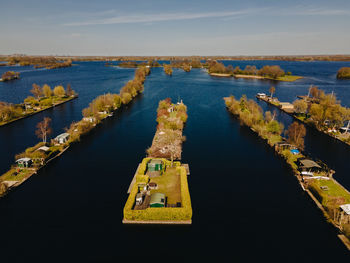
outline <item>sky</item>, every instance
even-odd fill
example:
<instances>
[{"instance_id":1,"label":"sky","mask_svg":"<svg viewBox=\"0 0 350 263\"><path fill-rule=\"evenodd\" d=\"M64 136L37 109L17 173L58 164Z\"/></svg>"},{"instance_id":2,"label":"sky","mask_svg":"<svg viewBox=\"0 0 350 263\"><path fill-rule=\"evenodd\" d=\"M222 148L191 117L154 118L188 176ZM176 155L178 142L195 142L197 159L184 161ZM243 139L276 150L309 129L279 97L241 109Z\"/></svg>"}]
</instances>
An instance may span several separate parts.
<instances>
[{"instance_id":1,"label":"sky","mask_svg":"<svg viewBox=\"0 0 350 263\"><path fill-rule=\"evenodd\" d=\"M344 0L247 0L243 1L229 0L196 1L186 0L100 0L96 1L80 0L44 0L1 0L0 17L0 54L57 55L87 55L122 56L135 55L153 56L200 55L204 56L215 55L235 56L240 55L302 55L325 54L350 54L350 0Z\"/></svg>"}]
</instances>

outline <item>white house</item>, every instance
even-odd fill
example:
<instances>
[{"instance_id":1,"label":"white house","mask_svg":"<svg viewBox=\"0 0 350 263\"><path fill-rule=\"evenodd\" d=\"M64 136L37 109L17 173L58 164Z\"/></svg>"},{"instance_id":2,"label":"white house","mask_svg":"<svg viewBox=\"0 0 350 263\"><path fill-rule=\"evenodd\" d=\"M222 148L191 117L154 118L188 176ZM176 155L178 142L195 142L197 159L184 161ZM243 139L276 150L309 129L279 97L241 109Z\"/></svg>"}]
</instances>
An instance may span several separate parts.
<instances>
[{"instance_id":1,"label":"white house","mask_svg":"<svg viewBox=\"0 0 350 263\"><path fill-rule=\"evenodd\" d=\"M66 143L68 140L70 136L70 134L68 133L63 133L59 135L54 139L57 143L62 144Z\"/></svg>"}]
</instances>

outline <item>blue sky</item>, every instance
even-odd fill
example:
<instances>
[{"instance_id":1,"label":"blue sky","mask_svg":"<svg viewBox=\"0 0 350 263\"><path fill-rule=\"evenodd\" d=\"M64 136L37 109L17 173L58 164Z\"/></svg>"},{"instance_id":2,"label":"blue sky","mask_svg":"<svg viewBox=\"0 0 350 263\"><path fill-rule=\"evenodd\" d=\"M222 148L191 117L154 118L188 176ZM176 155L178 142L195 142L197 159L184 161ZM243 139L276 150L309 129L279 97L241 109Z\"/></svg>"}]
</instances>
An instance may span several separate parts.
<instances>
[{"instance_id":1,"label":"blue sky","mask_svg":"<svg viewBox=\"0 0 350 263\"><path fill-rule=\"evenodd\" d=\"M18 53L44 55L48 54L55 55L286 55L309 54L350 54L350 0L319 1L313 0L294 1L284 0L272 0L230 1L218 0L214 1L166 0L133 0L115 1L110 0L89 1L75 0L65 1L1 0L0 19L0 54Z\"/></svg>"}]
</instances>

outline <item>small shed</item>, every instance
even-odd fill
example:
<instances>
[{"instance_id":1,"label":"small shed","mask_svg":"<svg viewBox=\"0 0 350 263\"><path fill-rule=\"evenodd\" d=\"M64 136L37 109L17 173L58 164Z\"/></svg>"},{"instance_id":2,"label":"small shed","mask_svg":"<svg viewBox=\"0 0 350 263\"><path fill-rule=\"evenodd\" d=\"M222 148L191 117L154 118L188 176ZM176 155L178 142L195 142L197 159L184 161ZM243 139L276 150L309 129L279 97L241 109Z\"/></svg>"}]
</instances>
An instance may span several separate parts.
<instances>
[{"instance_id":1,"label":"small shed","mask_svg":"<svg viewBox=\"0 0 350 263\"><path fill-rule=\"evenodd\" d=\"M143 195L140 193L139 192L136 196L136 205L141 205L143 201Z\"/></svg>"},{"instance_id":2,"label":"small shed","mask_svg":"<svg viewBox=\"0 0 350 263\"><path fill-rule=\"evenodd\" d=\"M153 208L160 207L165 207L165 195L162 193L155 193L151 195L150 204L151 209L153 206Z\"/></svg>"},{"instance_id":3,"label":"small shed","mask_svg":"<svg viewBox=\"0 0 350 263\"><path fill-rule=\"evenodd\" d=\"M25 157L26 158L21 158L17 160L16 161L16 162L18 166L19 167L23 168L27 168L31 166L32 164L33 163L31 158Z\"/></svg>"},{"instance_id":4,"label":"small shed","mask_svg":"<svg viewBox=\"0 0 350 263\"><path fill-rule=\"evenodd\" d=\"M59 135L54 139L57 143L62 144L66 143L68 140L70 136L70 134L68 133L63 133Z\"/></svg>"},{"instance_id":5,"label":"small shed","mask_svg":"<svg viewBox=\"0 0 350 263\"><path fill-rule=\"evenodd\" d=\"M350 204L342 204L344 205L340 205L339 208L338 212L336 213L335 220L336 221L341 225L348 224L350 224Z\"/></svg>"},{"instance_id":6,"label":"small shed","mask_svg":"<svg viewBox=\"0 0 350 263\"><path fill-rule=\"evenodd\" d=\"M163 162L160 160L156 159L152 159L147 165L148 171L151 172L158 171L162 171L164 167Z\"/></svg>"}]
</instances>

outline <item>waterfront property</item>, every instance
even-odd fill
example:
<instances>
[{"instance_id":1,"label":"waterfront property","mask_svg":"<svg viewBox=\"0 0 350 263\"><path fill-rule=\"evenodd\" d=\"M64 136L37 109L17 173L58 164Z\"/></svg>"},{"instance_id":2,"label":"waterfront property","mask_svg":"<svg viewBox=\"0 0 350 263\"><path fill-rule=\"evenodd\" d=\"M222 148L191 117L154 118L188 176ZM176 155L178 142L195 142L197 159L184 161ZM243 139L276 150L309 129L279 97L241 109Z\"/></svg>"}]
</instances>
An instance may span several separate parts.
<instances>
[{"instance_id":1,"label":"waterfront property","mask_svg":"<svg viewBox=\"0 0 350 263\"><path fill-rule=\"evenodd\" d=\"M149 156L142 161L138 168L129 188L129 196L124 208L124 216L123 223L166 224L191 224L192 212L190 196L187 183L188 165L183 165L179 162L173 159L181 159L182 143L182 132L184 123L187 119L186 106L182 103L174 104L168 99L159 102L157 118L158 124L157 130L153 140L151 148L147 151Z\"/></svg>"},{"instance_id":2,"label":"waterfront property","mask_svg":"<svg viewBox=\"0 0 350 263\"><path fill-rule=\"evenodd\" d=\"M63 133L59 135L53 140L57 143L60 144L64 144L68 142L70 135L69 133Z\"/></svg>"},{"instance_id":3,"label":"waterfront property","mask_svg":"<svg viewBox=\"0 0 350 263\"><path fill-rule=\"evenodd\" d=\"M260 126L267 121L262 118L261 110L256 109L260 107L256 103L251 101L250 104L243 104L244 100L238 101L232 96L225 99L227 109L233 114L242 120L242 124L246 125L269 143L269 145L274 146L275 151L285 159L292 169L294 174L303 190L307 193L316 204L320 208L330 224L331 223L342 232L340 239L350 249L349 243L350 235L350 222L344 219L343 213L340 217L338 212L347 208L346 204L350 203L350 192L337 182L333 177L334 171L330 169L324 164L320 164L302 154L299 149L297 154L291 153L291 149L294 150L298 147L287 144L281 136L275 139L276 143L272 144L271 134L265 134L264 129ZM260 112L260 118L256 116L255 111Z\"/></svg>"},{"instance_id":4,"label":"waterfront property","mask_svg":"<svg viewBox=\"0 0 350 263\"><path fill-rule=\"evenodd\" d=\"M23 168L27 168L31 166L33 162L31 158L25 157L23 158L19 158L21 159L16 160L16 162L18 166L19 167Z\"/></svg>"},{"instance_id":5,"label":"waterfront property","mask_svg":"<svg viewBox=\"0 0 350 263\"><path fill-rule=\"evenodd\" d=\"M190 196L188 186L186 168L179 162L172 162L164 158L156 159L160 161L164 164L164 171L163 175L149 176L149 168L148 164L155 160L149 157L143 159L135 175L135 180L132 181L131 190L127 201L124 208L124 216L123 223L132 224L191 224L192 210Z\"/></svg>"}]
</instances>

